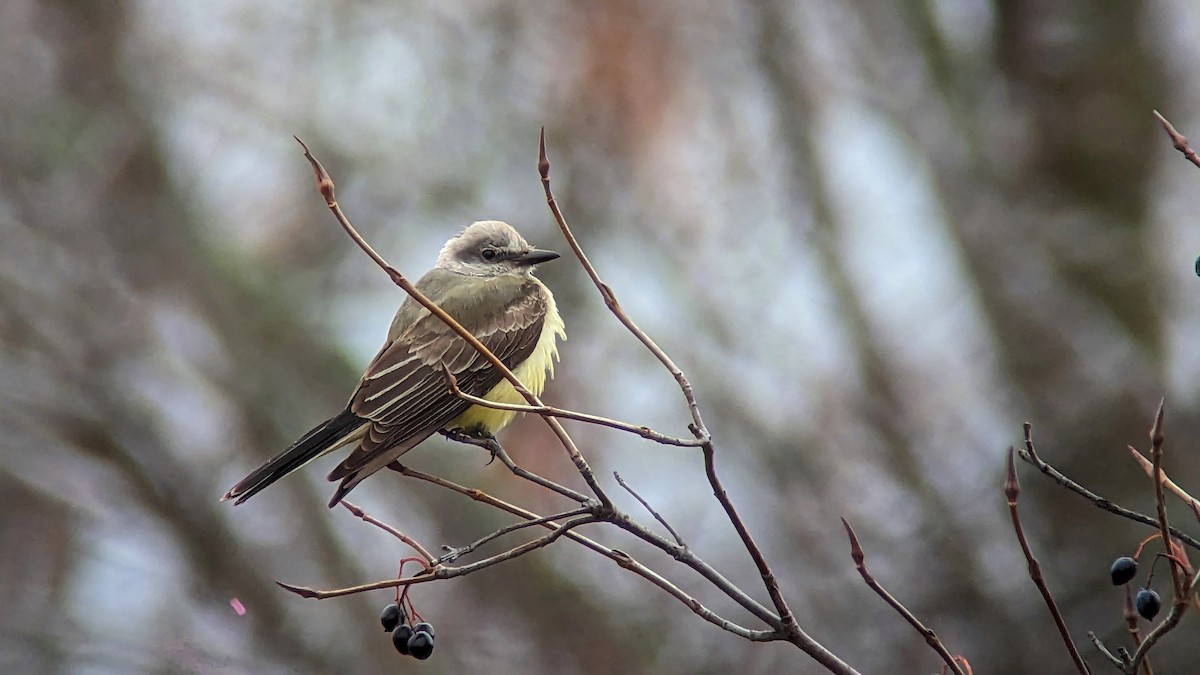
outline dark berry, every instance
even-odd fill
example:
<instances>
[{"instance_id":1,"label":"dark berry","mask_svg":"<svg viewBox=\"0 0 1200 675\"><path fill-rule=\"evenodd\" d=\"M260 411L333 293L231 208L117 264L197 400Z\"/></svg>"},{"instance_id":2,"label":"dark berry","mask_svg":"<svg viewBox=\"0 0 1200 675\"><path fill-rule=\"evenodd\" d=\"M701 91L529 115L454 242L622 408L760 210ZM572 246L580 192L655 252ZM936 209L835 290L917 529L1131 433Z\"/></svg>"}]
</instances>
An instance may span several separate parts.
<instances>
[{"instance_id":1,"label":"dark berry","mask_svg":"<svg viewBox=\"0 0 1200 675\"><path fill-rule=\"evenodd\" d=\"M1158 593L1150 589L1143 589L1138 591L1135 597L1135 606L1139 615L1149 621L1154 619L1161 608L1161 601Z\"/></svg>"},{"instance_id":2,"label":"dark berry","mask_svg":"<svg viewBox=\"0 0 1200 675\"><path fill-rule=\"evenodd\" d=\"M407 644L408 652L414 657L421 660L429 658L433 652L434 646L434 638L430 633L423 631L416 631L409 639Z\"/></svg>"},{"instance_id":3,"label":"dark berry","mask_svg":"<svg viewBox=\"0 0 1200 675\"><path fill-rule=\"evenodd\" d=\"M1116 559L1113 563L1110 570L1111 578L1113 585L1123 585L1129 582L1136 576L1137 570L1137 562L1132 557L1124 556Z\"/></svg>"},{"instance_id":4,"label":"dark berry","mask_svg":"<svg viewBox=\"0 0 1200 675\"><path fill-rule=\"evenodd\" d=\"M435 635L434 627L430 623L424 622L413 625L414 632L419 632L423 631L428 633L432 637L436 636Z\"/></svg>"},{"instance_id":5,"label":"dark berry","mask_svg":"<svg viewBox=\"0 0 1200 675\"><path fill-rule=\"evenodd\" d=\"M402 625L392 630L392 640L395 647L400 653L406 655L410 654L409 640L413 635L413 629L406 625Z\"/></svg>"},{"instance_id":6,"label":"dark berry","mask_svg":"<svg viewBox=\"0 0 1200 675\"><path fill-rule=\"evenodd\" d=\"M391 632L401 623L402 613L401 609L398 604L393 603L386 606L379 617L385 632Z\"/></svg>"}]
</instances>

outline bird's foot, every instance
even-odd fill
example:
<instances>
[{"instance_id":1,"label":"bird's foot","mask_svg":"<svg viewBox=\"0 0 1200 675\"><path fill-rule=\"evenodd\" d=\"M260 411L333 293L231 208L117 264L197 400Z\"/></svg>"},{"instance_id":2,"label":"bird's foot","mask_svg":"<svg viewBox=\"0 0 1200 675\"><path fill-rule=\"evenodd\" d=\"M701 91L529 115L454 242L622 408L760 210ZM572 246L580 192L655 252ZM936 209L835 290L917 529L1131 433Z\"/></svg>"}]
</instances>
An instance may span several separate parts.
<instances>
[{"instance_id":1,"label":"bird's foot","mask_svg":"<svg viewBox=\"0 0 1200 675\"><path fill-rule=\"evenodd\" d=\"M483 448L489 450L490 458L486 465L490 465L497 457L501 449L494 435L490 432L480 428L466 429L457 428L446 430L441 430L442 435L450 440Z\"/></svg>"}]
</instances>

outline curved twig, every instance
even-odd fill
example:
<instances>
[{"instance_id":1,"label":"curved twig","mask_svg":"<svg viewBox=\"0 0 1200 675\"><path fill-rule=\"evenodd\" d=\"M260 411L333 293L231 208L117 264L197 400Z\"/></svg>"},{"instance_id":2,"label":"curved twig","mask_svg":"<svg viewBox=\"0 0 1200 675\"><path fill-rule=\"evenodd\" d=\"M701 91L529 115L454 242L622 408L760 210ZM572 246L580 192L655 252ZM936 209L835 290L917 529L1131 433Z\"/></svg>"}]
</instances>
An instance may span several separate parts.
<instances>
[{"instance_id":1,"label":"curved twig","mask_svg":"<svg viewBox=\"0 0 1200 675\"><path fill-rule=\"evenodd\" d=\"M945 663L948 670L956 675L966 675L955 658L933 630L924 625L910 610L884 588L869 572L865 564L865 555L856 534L846 519L840 518L849 539L851 547L851 556L856 568L867 585L921 634L927 643Z\"/></svg>"}]
</instances>

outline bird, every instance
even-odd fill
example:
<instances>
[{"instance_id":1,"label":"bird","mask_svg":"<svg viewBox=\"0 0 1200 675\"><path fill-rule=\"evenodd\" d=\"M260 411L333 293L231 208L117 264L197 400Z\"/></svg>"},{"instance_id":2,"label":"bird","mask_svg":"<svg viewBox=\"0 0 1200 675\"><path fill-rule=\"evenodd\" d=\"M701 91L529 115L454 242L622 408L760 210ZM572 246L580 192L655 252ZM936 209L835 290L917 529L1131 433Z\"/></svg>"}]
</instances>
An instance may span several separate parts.
<instances>
[{"instance_id":1,"label":"bird","mask_svg":"<svg viewBox=\"0 0 1200 675\"><path fill-rule=\"evenodd\" d=\"M356 485L442 429L485 437L493 435L514 419L516 412L483 407L462 399L449 390L443 368L453 374L461 391L496 403L524 403L524 399L493 365L445 323L409 296L405 299L391 323L385 343L366 368L343 411L321 423L231 487L221 498L240 504L288 474L341 447L353 444L353 450L328 474L328 481L340 481L328 506L335 507ZM415 286L491 350L533 394L540 394L558 359L558 340L567 336L552 293L533 273L537 265L561 257L556 252L534 248L510 225L499 220L475 221L442 246L435 265Z\"/></svg>"}]
</instances>

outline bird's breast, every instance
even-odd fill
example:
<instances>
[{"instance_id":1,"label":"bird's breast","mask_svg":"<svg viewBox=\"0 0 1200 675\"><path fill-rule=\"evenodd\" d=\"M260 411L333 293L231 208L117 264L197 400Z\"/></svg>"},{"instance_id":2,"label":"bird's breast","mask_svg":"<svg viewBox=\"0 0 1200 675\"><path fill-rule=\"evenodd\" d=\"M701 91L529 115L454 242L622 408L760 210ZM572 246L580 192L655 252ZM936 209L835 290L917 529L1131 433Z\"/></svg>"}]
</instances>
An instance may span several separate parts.
<instances>
[{"instance_id":1,"label":"bird's breast","mask_svg":"<svg viewBox=\"0 0 1200 675\"><path fill-rule=\"evenodd\" d=\"M565 326L559 314L552 293L543 287L547 300L547 312L538 341L531 355L513 369L513 373L533 394L538 395L544 390L547 376L553 377L555 362L558 358L557 339L566 339ZM446 429L481 430L494 434L513 420L517 413L474 405L446 425ZM510 404L528 404L520 393L505 378L482 397L489 401Z\"/></svg>"}]
</instances>

